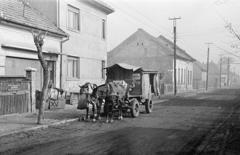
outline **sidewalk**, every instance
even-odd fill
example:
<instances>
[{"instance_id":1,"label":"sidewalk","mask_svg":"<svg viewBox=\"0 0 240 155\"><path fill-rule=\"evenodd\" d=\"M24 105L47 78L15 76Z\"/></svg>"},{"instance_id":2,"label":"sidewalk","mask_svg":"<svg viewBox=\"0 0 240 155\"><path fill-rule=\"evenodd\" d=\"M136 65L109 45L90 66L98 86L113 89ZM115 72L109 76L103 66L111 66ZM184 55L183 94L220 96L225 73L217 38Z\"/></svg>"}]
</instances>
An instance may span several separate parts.
<instances>
[{"instance_id":1,"label":"sidewalk","mask_svg":"<svg viewBox=\"0 0 240 155\"><path fill-rule=\"evenodd\" d=\"M77 110L77 108L71 105L66 105L66 109L59 109L52 111L45 111L44 120L43 120L41 125L36 124L37 120L37 115L36 113L16 114L12 114L8 115L0 116L0 127L1 125L0 132L0 137L6 135L12 134L25 131L34 130L44 128L46 128L51 125L56 125L68 122L70 122L78 120L79 116L85 112L84 110L80 111L81 110Z\"/></svg>"}]
</instances>

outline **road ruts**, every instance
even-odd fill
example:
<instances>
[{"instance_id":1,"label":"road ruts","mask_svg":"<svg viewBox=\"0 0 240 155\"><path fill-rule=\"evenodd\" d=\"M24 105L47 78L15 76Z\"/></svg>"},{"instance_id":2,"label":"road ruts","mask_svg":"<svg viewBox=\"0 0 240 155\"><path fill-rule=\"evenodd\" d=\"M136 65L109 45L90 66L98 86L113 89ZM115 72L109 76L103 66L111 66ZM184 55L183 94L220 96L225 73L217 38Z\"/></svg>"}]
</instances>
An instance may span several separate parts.
<instances>
[{"instance_id":1,"label":"road ruts","mask_svg":"<svg viewBox=\"0 0 240 155\"><path fill-rule=\"evenodd\" d=\"M112 154L116 155L120 154L133 155L169 154L173 155L178 154L213 154L212 152L216 152L215 154L223 154L239 147L237 142L239 137L235 137L239 130L237 127L239 118L236 106L240 99L239 90L220 90L209 93L205 93L190 97L177 97L169 100L169 101L156 104L151 114L142 114L137 118L125 118L121 121L116 121L110 125L100 121L95 123L83 122L74 122L42 130L38 130L31 132L17 134L0 138L0 153L7 154L30 155L55 154L59 155L72 154L84 154L105 155ZM236 149L238 154L240 151ZM236 148L232 149L233 145Z\"/></svg>"},{"instance_id":2,"label":"road ruts","mask_svg":"<svg viewBox=\"0 0 240 155\"><path fill-rule=\"evenodd\" d=\"M178 155L190 155L213 154L217 154L222 155L226 154L226 147L229 143L235 137L236 140L236 135L233 134L235 129L235 132L237 127L239 132L240 127L238 121L240 113L240 97L236 98L231 105L230 103L229 106L232 109L227 109L223 112L221 117L213 123L212 128L209 130L203 131L202 134L201 134L196 137L192 137L192 140L185 145L179 152ZM240 152L237 152L238 155Z\"/></svg>"}]
</instances>

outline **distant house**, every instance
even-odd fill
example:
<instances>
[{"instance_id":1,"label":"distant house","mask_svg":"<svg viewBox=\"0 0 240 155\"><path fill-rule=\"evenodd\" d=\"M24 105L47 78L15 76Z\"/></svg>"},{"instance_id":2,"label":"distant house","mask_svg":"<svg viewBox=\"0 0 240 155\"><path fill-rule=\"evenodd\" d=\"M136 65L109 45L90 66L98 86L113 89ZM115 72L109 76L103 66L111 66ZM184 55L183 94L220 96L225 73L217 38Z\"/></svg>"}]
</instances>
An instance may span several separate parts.
<instances>
[{"instance_id":1,"label":"distant house","mask_svg":"<svg viewBox=\"0 0 240 155\"><path fill-rule=\"evenodd\" d=\"M209 73L208 78L208 88L215 88L213 89L219 88L220 84L220 65L215 63L212 61L210 62L209 63L209 71L208 75ZM203 64L205 68L207 68L206 66L208 65L204 64Z\"/></svg>"},{"instance_id":2,"label":"distant house","mask_svg":"<svg viewBox=\"0 0 240 155\"><path fill-rule=\"evenodd\" d=\"M204 89L206 86L206 69L199 61L195 61L193 64L193 89Z\"/></svg>"},{"instance_id":3,"label":"distant house","mask_svg":"<svg viewBox=\"0 0 240 155\"><path fill-rule=\"evenodd\" d=\"M151 35L142 29L138 29L135 33L130 36L116 47L108 53L108 67L116 63L125 63L136 66L139 66L147 70L155 70L161 73L159 76L160 84L159 83L158 88L162 94L174 91L173 90L173 55L172 42L166 39L160 38L156 38ZM188 89L192 89L191 85L192 81L192 62L195 60L184 51L178 48L177 55L177 79L179 92ZM180 87L182 83L185 87ZM186 71L183 74L183 69Z\"/></svg>"},{"instance_id":4,"label":"distant house","mask_svg":"<svg viewBox=\"0 0 240 155\"><path fill-rule=\"evenodd\" d=\"M0 75L16 76L17 75L25 75L25 68L31 67L36 69L36 89L40 89L42 85L43 74L41 65L39 61L31 32L32 30L37 31L48 31L43 48L44 56L47 62L50 67L50 78L56 87L59 87L60 65L59 57L60 51L60 42L63 38L67 37L67 34L56 26L47 18L42 14L27 3L20 0L0 0L0 46Z\"/></svg>"},{"instance_id":5,"label":"distant house","mask_svg":"<svg viewBox=\"0 0 240 155\"><path fill-rule=\"evenodd\" d=\"M176 48L176 70L177 86L177 90L180 92L191 90L193 89L193 62L196 60L190 56L186 51L182 49L177 45ZM161 34L158 38L158 42L159 41L164 45L169 48L170 52L170 55L173 59L174 51L173 53L174 47L174 43L163 36Z\"/></svg>"},{"instance_id":6,"label":"distant house","mask_svg":"<svg viewBox=\"0 0 240 155\"><path fill-rule=\"evenodd\" d=\"M229 85L230 83L230 79L231 79L229 75L229 81L228 78L228 57L222 57L221 64L222 62L221 67L221 87L225 87ZM230 76L230 71L229 74Z\"/></svg>"},{"instance_id":7,"label":"distant house","mask_svg":"<svg viewBox=\"0 0 240 155\"><path fill-rule=\"evenodd\" d=\"M66 90L73 92L80 91L78 86L86 82L92 82L98 84L98 85L104 83L106 78L104 69L107 58L107 16L115 11L111 7L104 3L99 0L48 0L43 1L39 0L29 0L31 4L41 11L51 20L59 27L69 34L69 40L62 44L62 54L60 59L62 63L62 66L60 71L61 87Z\"/></svg>"}]
</instances>

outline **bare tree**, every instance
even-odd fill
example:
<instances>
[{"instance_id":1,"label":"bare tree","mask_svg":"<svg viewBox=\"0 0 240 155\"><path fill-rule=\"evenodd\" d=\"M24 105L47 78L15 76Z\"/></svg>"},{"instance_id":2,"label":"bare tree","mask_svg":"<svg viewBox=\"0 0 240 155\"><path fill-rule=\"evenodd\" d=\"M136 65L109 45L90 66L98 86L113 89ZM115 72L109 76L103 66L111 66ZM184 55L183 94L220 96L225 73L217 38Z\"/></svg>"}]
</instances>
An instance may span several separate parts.
<instances>
[{"instance_id":1,"label":"bare tree","mask_svg":"<svg viewBox=\"0 0 240 155\"><path fill-rule=\"evenodd\" d=\"M47 32L40 32L42 31L36 32L32 31L32 33L35 45L37 49L38 57L39 60L43 69L43 83L42 92L39 104L39 111L37 120L37 124L41 124L42 118L43 120L44 112L44 106L46 102L47 98L47 92L49 81L49 69L46 60L44 58L42 50L42 45L43 47L45 37L47 34Z\"/></svg>"}]
</instances>

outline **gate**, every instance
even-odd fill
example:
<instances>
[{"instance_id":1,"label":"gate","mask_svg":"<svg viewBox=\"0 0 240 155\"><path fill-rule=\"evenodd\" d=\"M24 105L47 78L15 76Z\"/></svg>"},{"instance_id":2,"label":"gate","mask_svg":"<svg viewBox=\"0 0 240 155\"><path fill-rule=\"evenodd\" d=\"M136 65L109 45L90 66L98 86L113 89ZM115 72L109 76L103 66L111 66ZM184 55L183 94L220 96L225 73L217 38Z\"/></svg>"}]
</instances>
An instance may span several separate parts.
<instances>
[{"instance_id":1,"label":"gate","mask_svg":"<svg viewBox=\"0 0 240 155\"><path fill-rule=\"evenodd\" d=\"M30 81L28 80L24 77L9 77L3 76L5 77L0 77L0 115L3 115L15 113L25 113L31 111L30 108Z\"/></svg>"}]
</instances>

